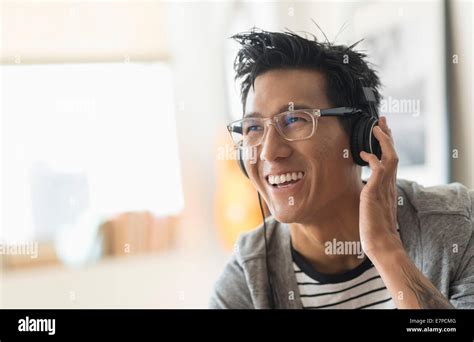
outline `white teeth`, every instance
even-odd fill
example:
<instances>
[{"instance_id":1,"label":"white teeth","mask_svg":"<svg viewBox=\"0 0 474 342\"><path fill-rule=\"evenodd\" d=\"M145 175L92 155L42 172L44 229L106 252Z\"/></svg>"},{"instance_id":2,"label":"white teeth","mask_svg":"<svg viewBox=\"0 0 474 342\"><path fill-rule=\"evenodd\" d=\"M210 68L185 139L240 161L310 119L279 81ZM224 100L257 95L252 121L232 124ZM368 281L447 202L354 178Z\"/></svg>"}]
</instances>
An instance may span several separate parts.
<instances>
[{"instance_id":1,"label":"white teeth","mask_svg":"<svg viewBox=\"0 0 474 342\"><path fill-rule=\"evenodd\" d=\"M291 181L295 181L303 178L304 174L303 172L291 172L293 173L289 173L278 175L269 175L268 178L268 182L273 185L276 185Z\"/></svg>"}]
</instances>

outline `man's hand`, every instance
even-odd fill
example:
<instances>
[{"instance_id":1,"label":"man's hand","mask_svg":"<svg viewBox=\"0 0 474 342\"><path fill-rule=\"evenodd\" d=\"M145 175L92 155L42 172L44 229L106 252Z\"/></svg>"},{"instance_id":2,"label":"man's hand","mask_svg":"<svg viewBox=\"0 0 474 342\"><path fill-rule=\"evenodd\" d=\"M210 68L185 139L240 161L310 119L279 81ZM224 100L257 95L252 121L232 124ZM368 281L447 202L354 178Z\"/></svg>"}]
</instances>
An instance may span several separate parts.
<instances>
[{"instance_id":1,"label":"man's hand","mask_svg":"<svg viewBox=\"0 0 474 342\"><path fill-rule=\"evenodd\" d=\"M374 128L374 136L379 141L382 151L382 159L380 160L373 154L362 152L360 155L363 160L369 163L372 173L360 196L359 219L359 224L361 245L365 254L369 256L382 252L404 250L396 229L397 225L396 215L397 205L396 174L397 176L398 157L396 153L392 136L391 131L388 127L385 117L381 117L379 121L379 125Z\"/></svg>"},{"instance_id":2,"label":"man's hand","mask_svg":"<svg viewBox=\"0 0 474 342\"><path fill-rule=\"evenodd\" d=\"M380 128L376 127L373 132L382 149L382 159L380 160L373 154L361 152L361 158L369 163L372 173L360 196L359 221L360 238L363 251L373 263L389 291L394 302L398 308L409 308L448 309L453 307L449 302L430 281L417 268L405 251L398 233L396 229L397 223L396 217L397 203L396 178L398 161L391 132L383 116L379 121Z\"/></svg>"}]
</instances>

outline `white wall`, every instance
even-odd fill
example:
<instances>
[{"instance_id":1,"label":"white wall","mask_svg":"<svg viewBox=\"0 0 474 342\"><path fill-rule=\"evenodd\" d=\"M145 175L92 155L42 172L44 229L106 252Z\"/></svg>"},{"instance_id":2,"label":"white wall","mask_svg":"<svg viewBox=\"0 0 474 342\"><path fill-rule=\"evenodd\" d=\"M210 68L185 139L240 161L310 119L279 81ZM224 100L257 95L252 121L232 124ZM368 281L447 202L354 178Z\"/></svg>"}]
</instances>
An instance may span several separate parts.
<instances>
[{"instance_id":1,"label":"white wall","mask_svg":"<svg viewBox=\"0 0 474 342\"><path fill-rule=\"evenodd\" d=\"M452 176L453 180L461 182L470 188L474 188L474 140L473 136L474 128L474 118L473 99L474 95L473 84L473 22L473 5L472 1L467 1L455 0L450 2L452 13L452 22L453 54L458 54L458 64L452 64L453 78L453 117L451 118L452 132L452 147L459 150L459 158L453 161L453 172Z\"/></svg>"},{"instance_id":2,"label":"white wall","mask_svg":"<svg viewBox=\"0 0 474 342\"><path fill-rule=\"evenodd\" d=\"M223 57L225 36L224 29L228 16L229 5L212 2L181 3L169 2L167 10L167 22L172 60L172 68L175 80L176 116L185 203L183 218L185 222L182 231L182 247L191 250L215 248L216 244L213 223L213 197L215 189L215 167L217 151L216 142L217 132L225 129L224 112L228 110L226 101Z\"/></svg>"},{"instance_id":3,"label":"white wall","mask_svg":"<svg viewBox=\"0 0 474 342\"><path fill-rule=\"evenodd\" d=\"M207 308L211 289L215 280L223 268L225 259L216 257L214 253L194 253L174 252L159 255L109 259L88 267L74 269L62 267L45 267L37 269L20 270L3 274L0 283L0 308L142 308Z\"/></svg>"}]
</instances>

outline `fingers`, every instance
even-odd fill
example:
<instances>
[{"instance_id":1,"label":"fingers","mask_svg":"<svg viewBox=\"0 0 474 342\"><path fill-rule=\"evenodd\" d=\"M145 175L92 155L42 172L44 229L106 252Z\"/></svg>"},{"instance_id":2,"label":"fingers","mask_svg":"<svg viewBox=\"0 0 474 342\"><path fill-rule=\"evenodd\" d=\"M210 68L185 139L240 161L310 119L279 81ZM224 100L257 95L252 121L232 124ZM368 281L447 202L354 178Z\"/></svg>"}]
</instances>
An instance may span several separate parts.
<instances>
[{"instance_id":1,"label":"fingers","mask_svg":"<svg viewBox=\"0 0 474 342\"><path fill-rule=\"evenodd\" d=\"M379 126L382 130L390 139L393 143L393 137L391 131L391 130L388 126L387 121L385 116L384 116L379 119Z\"/></svg>"},{"instance_id":2,"label":"fingers","mask_svg":"<svg viewBox=\"0 0 474 342\"><path fill-rule=\"evenodd\" d=\"M372 173L368 181L368 185L373 186L375 186L383 181L385 170L385 168L380 161L374 154L368 153L364 151L360 151L360 157L369 164L369 166L372 171Z\"/></svg>"},{"instance_id":3,"label":"fingers","mask_svg":"<svg viewBox=\"0 0 474 342\"><path fill-rule=\"evenodd\" d=\"M385 117L381 117L379 121L379 126L374 127L374 130L373 130L375 138L379 141L382 151L382 163L386 166L393 171L397 168L398 162L398 157L396 153L391 132L391 131L388 127Z\"/></svg>"},{"instance_id":4,"label":"fingers","mask_svg":"<svg viewBox=\"0 0 474 342\"><path fill-rule=\"evenodd\" d=\"M369 164L370 169L372 170L372 174L367 183L375 187L380 185L392 187L391 191L393 196L396 197L395 185L398 162L398 157L396 153L392 137L391 131L388 127L387 122L385 117L381 117L379 121L379 126L374 127L374 135L379 142L382 150L382 160L380 160L373 154L362 152L360 153L360 157Z\"/></svg>"},{"instance_id":5,"label":"fingers","mask_svg":"<svg viewBox=\"0 0 474 342\"><path fill-rule=\"evenodd\" d=\"M391 129L388 126L387 121L385 116L382 116L379 121L379 125L384 133L389 137L393 151L393 156L392 154L393 159L392 163L395 164L395 167L398 166L398 156L396 153L394 141ZM396 180L396 167L395 169L395 173L394 177Z\"/></svg>"}]
</instances>

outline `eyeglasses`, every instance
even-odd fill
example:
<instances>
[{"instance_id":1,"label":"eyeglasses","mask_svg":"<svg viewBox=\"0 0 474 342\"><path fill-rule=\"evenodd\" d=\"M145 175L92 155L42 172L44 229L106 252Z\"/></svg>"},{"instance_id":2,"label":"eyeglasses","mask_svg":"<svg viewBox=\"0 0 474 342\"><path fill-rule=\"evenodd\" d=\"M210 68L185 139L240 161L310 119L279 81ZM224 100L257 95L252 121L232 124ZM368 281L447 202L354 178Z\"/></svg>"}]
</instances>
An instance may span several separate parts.
<instances>
[{"instance_id":1,"label":"eyeglasses","mask_svg":"<svg viewBox=\"0 0 474 342\"><path fill-rule=\"evenodd\" d=\"M253 147L261 144L265 136L268 129L268 125L273 125L281 137L287 141L294 141L307 139L312 137L317 128L317 124L320 117L327 116L332 116L347 117L352 115L361 113L361 110L348 107L338 107L326 109L301 109L288 111L277 114L269 118L258 118L249 117L234 121L226 126L231 135L234 144L238 147Z\"/></svg>"}]
</instances>

